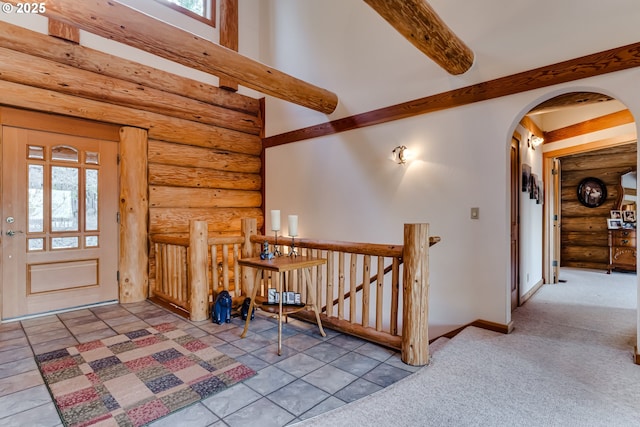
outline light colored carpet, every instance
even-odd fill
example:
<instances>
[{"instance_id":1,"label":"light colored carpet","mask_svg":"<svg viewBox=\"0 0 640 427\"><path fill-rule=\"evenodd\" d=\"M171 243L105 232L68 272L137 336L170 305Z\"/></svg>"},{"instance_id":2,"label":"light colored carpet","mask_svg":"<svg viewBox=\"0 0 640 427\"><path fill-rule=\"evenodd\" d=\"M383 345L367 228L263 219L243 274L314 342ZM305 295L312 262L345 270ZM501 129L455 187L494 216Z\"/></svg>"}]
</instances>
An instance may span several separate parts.
<instances>
[{"instance_id":1,"label":"light colored carpet","mask_svg":"<svg viewBox=\"0 0 640 427\"><path fill-rule=\"evenodd\" d=\"M636 275L624 273L605 274L599 271L562 269L561 278L568 282L555 285L545 285L524 305L515 311L513 317L515 328L511 334L505 335L470 327L432 353L431 364L399 382L363 399L302 422L298 426L496 426L640 426L640 366L633 363L636 323Z\"/></svg>"}]
</instances>

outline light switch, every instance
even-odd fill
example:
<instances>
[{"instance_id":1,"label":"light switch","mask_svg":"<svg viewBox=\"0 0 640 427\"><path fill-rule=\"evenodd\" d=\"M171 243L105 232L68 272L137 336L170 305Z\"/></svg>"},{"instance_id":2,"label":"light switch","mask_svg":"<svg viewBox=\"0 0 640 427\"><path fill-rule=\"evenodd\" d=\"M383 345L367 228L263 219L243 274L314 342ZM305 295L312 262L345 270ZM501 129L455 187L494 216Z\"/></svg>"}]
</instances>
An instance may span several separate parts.
<instances>
[{"instance_id":1,"label":"light switch","mask_svg":"<svg viewBox=\"0 0 640 427\"><path fill-rule=\"evenodd\" d=\"M479 207L472 207L471 210L471 219L479 219Z\"/></svg>"}]
</instances>

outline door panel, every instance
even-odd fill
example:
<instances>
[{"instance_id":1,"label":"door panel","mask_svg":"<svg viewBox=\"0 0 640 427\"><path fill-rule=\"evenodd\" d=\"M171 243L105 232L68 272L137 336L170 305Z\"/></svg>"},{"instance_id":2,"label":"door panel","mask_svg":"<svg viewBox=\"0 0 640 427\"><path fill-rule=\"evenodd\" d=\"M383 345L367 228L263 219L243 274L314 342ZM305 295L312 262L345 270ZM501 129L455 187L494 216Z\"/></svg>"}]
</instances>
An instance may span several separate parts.
<instances>
[{"instance_id":1,"label":"door panel","mask_svg":"<svg viewBox=\"0 0 640 427\"><path fill-rule=\"evenodd\" d=\"M7 126L2 126L3 166L2 223L3 233L2 268L3 319L117 299L118 294L117 273L118 234L117 213L118 208L117 163L118 146L115 142Z\"/></svg>"}]
</instances>

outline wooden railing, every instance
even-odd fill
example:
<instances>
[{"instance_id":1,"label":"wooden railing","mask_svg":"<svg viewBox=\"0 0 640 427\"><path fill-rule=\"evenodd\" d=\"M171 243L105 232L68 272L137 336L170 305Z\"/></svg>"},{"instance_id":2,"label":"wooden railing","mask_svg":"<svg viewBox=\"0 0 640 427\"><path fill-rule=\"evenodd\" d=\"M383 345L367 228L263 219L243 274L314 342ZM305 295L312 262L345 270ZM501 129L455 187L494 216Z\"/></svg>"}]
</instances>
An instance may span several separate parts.
<instances>
[{"instance_id":1,"label":"wooden railing","mask_svg":"<svg viewBox=\"0 0 640 427\"><path fill-rule=\"evenodd\" d=\"M241 257L241 251L245 239L241 236L207 236L206 222L193 222L191 226L191 232L189 237L165 235L152 235L151 240L151 264L149 298L193 320L205 320L209 314L209 305L218 292L226 290L236 297L245 293L239 287L241 280L240 268L236 261Z\"/></svg>"},{"instance_id":2,"label":"wooden railing","mask_svg":"<svg viewBox=\"0 0 640 427\"><path fill-rule=\"evenodd\" d=\"M391 245L296 239L295 246L300 256L309 255L327 259L327 264L313 269L311 278L315 292L314 299L321 308L321 319L324 326L402 351L402 360L411 365L425 365L428 361L428 248L441 239L428 236L428 224L405 224L404 245ZM155 264L150 279L150 296L173 306L193 320L208 319L211 296L223 289L235 291L235 295L248 295L254 286L259 286L258 295L264 297L275 279L266 273L259 283L253 283L254 273L249 268L238 269L237 258L258 256L263 243L268 242L273 252L275 237L257 235L255 219L244 219L242 236L220 237L207 237L207 223L199 221L191 222L189 238L154 236L152 242ZM303 301L307 296L301 271L286 278L288 290L300 293ZM284 256L288 256L290 239L280 238L277 243ZM314 313L304 310L297 313L299 317L315 322Z\"/></svg>"},{"instance_id":3,"label":"wooden railing","mask_svg":"<svg viewBox=\"0 0 640 427\"><path fill-rule=\"evenodd\" d=\"M322 241L306 239L295 240L296 249L300 256L308 255L327 259L327 264L315 268L312 275L313 287L316 291L314 298L321 310L321 318L323 325L371 340L390 347L400 349L401 340L399 332L400 323L399 318L399 290L402 259L402 246ZM304 301L306 288L302 285L302 278L300 273L289 279L288 287L295 292L300 292ZM273 247L276 238L269 236L253 235L249 241L257 244L267 241ZM289 248L283 239L279 239L284 256L288 256ZM314 321L314 313L302 311L299 316ZM271 286L264 280L258 295L265 295L265 288Z\"/></svg>"},{"instance_id":4,"label":"wooden railing","mask_svg":"<svg viewBox=\"0 0 640 427\"><path fill-rule=\"evenodd\" d=\"M169 306L173 309L188 315L189 309L190 286L188 280L188 255L189 239L172 236L156 235L151 238L150 253L152 274L150 275L149 298Z\"/></svg>"}]
</instances>

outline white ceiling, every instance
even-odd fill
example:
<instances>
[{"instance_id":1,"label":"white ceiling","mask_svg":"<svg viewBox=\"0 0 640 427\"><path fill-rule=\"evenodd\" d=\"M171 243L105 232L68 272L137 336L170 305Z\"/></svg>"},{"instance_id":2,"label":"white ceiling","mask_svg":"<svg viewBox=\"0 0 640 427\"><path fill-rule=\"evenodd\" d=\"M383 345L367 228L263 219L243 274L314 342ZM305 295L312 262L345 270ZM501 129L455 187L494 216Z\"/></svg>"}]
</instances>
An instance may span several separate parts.
<instances>
[{"instance_id":1,"label":"white ceiling","mask_svg":"<svg viewBox=\"0 0 640 427\"><path fill-rule=\"evenodd\" d=\"M474 65L464 74L453 77L416 48L362 0L265 0L257 18L262 25L260 55L257 59L283 71L336 93L340 101L337 111L329 116L278 102L270 102L270 127L267 134L274 134L425 97L622 46L640 41L640 0L428 0L433 9L471 49L475 56ZM250 0L241 0L241 7L249 7Z\"/></svg>"},{"instance_id":2,"label":"white ceiling","mask_svg":"<svg viewBox=\"0 0 640 427\"><path fill-rule=\"evenodd\" d=\"M476 65L482 70L482 74L498 76L526 70L640 41L640 32L638 26L640 19L640 1L635 0L428 0L432 6L441 17L476 53Z\"/></svg>"}]
</instances>

